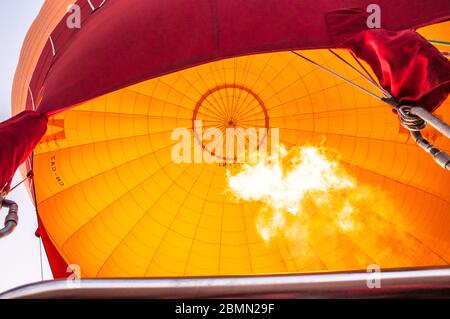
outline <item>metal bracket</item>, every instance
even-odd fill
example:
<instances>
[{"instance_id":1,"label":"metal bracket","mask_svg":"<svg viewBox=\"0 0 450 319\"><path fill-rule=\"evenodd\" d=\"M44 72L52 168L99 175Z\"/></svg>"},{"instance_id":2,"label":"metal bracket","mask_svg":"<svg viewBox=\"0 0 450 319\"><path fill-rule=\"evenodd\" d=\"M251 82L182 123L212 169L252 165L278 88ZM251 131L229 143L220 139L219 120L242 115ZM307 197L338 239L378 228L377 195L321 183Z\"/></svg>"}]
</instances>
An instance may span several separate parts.
<instances>
[{"instance_id":1,"label":"metal bracket","mask_svg":"<svg viewBox=\"0 0 450 319\"><path fill-rule=\"evenodd\" d=\"M83 279L71 281L63 280L41 282L17 288L0 295L0 299L8 299L31 298L38 299L61 298L71 299L75 298L90 299L115 298L163 298L182 299L205 298L351 298L387 298L391 297L412 298L448 298L450 294L450 268L426 268L422 269L384 270L376 273L367 271L270 275L248 276L174 278L108 279ZM379 281L379 287L370 286L375 281Z\"/></svg>"}]
</instances>

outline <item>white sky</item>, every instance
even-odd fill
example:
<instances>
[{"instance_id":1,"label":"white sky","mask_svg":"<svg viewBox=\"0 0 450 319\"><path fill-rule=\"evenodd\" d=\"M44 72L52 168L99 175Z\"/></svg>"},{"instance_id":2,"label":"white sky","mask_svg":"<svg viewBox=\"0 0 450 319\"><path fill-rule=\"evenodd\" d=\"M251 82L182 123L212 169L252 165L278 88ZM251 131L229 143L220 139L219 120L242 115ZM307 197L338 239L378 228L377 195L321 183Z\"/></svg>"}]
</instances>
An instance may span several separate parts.
<instances>
[{"instance_id":1,"label":"white sky","mask_svg":"<svg viewBox=\"0 0 450 319\"><path fill-rule=\"evenodd\" d=\"M9 199L16 201L19 205L19 225L14 233L10 236L0 240L0 292L28 283L52 278L45 254L42 248L42 256L43 268L41 268L40 240L34 236L37 226L35 209L25 187L20 187L10 194ZM11 111L11 97L12 83L23 41L27 31L45 0L0 0L0 41L3 45L0 49L0 122L10 117ZM3 226L6 209L0 211L0 226ZM20 174L16 174L13 185L21 180ZM43 277L40 270L43 269Z\"/></svg>"}]
</instances>

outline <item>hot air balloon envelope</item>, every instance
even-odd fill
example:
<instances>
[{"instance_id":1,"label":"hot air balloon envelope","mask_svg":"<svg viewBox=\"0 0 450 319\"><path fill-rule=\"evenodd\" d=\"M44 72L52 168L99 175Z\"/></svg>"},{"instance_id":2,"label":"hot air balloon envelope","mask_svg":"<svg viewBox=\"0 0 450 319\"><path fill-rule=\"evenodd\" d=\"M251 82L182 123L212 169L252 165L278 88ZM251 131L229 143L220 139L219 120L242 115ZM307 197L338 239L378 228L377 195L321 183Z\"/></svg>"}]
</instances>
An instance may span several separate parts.
<instances>
[{"instance_id":1,"label":"hot air balloon envelope","mask_svg":"<svg viewBox=\"0 0 450 319\"><path fill-rule=\"evenodd\" d=\"M334 34L329 29L332 14L354 8L365 11L372 1L302 1L280 0L253 1L223 0L170 1L118 0L94 4L94 9L85 1L77 1L81 9L81 29L68 29L66 8L72 1L48 0L27 37L18 68L13 95L13 110L34 109L49 117L47 132L35 149L33 156L34 181L30 188L35 196L40 222L40 230L55 277L66 277L67 264L78 264L83 277L143 277L240 275L364 269L371 264L392 267L447 265L450 260L450 238L448 234L450 203L450 177L417 147L384 103L333 77L290 51L301 49L304 56L330 68L366 88L373 88L326 49L339 47L358 32ZM276 236L266 233L261 222L274 211L269 198L246 198L237 186L254 181L246 190L262 189L266 182L259 182L250 167L223 160L219 163L175 163L172 157L172 149L179 141L172 138L174 130L184 128L191 134L193 151L206 147L195 138L194 121L201 121L204 128L278 129L280 142L286 149L284 155L295 159L289 170L292 176L316 171L327 184L317 186L317 180L302 174L316 192L300 193L303 202L282 207L286 222L298 227L292 233L276 226ZM378 0L382 13L382 28L395 33L414 28L428 40L441 41L435 47L443 50L450 38L450 2L444 1ZM275 180L286 186L278 199L301 189L298 180L281 177ZM450 151L450 142L434 131L428 130L423 133L442 150ZM441 99L434 107L443 102L435 113L448 122L450 118L449 102ZM363 61L359 66L347 50L335 50L362 71ZM323 210L328 194L340 203ZM230 177L245 172L238 184L230 184ZM263 172L277 172L275 167L265 167ZM330 149L338 151L337 158L329 154ZM230 189L242 197L230 196ZM305 167L306 163L324 164Z\"/></svg>"}]
</instances>

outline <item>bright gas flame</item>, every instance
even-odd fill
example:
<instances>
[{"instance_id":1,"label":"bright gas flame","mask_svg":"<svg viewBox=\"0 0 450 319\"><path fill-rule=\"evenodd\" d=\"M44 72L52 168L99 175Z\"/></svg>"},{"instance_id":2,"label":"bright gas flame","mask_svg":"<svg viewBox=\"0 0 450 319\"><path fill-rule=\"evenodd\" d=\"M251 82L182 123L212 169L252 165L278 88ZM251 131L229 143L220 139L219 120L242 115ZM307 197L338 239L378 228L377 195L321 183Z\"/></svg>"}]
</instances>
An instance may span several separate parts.
<instances>
[{"instance_id":1,"label":"bright gas flame","mask_svg":"<svg viewBox=\"0 0 450 319\"><path fill-rule=\"evenodd\" d=\"M307 214L319 209L335 216L337 226L343 230L350 230L355 227L352 215L356 209L353 197L345 197L343 193L350 193L358 190L359 186L354 178L348 174L338 161L328 154L323 146L305 146L292 148L288 151L282 146L279 152L267 161L261 161L255 165L244 165L241 171L234 176L228 171L229 188L238 199L246 201L262 201L272 213L271 219L261 217L258 222L258 231L264 239L268 240L280 231L292 232L291 226L286 225L288 214L302 218Z\"/></svg>"},{"instance_id":2,"label":"bright gas flame","mask_svg":"<svg viewBox=\"0 0 450 319\"><path fill-rule=\"evenodd\" d=\"M256 223L257 231L266 243L278 243L293 260L299 260L307 270L313 264L323 264L323 269L347 269L356 265L361 268L373 263L388 267L417 262L422 254L433 254L417 244L416 239L403 228L404 224L395 208L393 200L379 187L362 184L348 172L339 159L339 153L322 145L294 147L288 150L281 146L279 152L267 160L262 160L255 164L245 164L236 172L227 169L228 191L234 200L261 203L260 210L257 214ZM317 257L326 255L328 259L325 263Z\"/></svg>"}]
</instances>

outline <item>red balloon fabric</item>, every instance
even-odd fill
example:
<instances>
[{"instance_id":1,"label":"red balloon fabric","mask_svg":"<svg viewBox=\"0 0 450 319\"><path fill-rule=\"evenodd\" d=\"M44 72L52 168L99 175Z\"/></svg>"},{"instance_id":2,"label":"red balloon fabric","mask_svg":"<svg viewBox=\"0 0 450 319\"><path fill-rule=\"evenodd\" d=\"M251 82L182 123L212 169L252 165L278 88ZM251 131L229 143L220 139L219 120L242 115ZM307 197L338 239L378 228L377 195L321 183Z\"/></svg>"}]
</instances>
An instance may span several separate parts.
<instances>
[{"instance_id":1,"label":"red balloon fabric","mask_svg":"<svg viewBox=\"0 0 450 319\"><path fill-rule=\"evenodd\" d=\"M444 102L450 92L450 61L439 51L419 34L411 30L396 32L379 29L380 30L369 30L362 32L343 45L348 48L371 66L381 85L385 89L402 105L420 106L432 112Z\"/></svg>"},{"instance_id":2,"label":"red balloon fabric","mask_svg":"<svg viewBox=\"0 0 450 319\"><path fill-rule=\"evenodd\" d=\"M343 0L339 1L319 0L267 0L263 1L221 0L197 0L193 1L161 0L148 1L144 0L107 1L94 12L85 0L76 2L81 6L82 29L67 29L65 17L51 35L52 42L47 45L38 64L39 74L35 74L31 83L31 92L37 92L38 110L47 114L53 114L64 108L70 107L104 94L151 78L215 60L236 56L267 52L336 47L343 39L330 34L328 19L335 13L344 12L342 21L350 21L354 28L367 28L366 20L354 21L351 15L344 14L355 9L367 12L372 0ZM380 7L382 28L397 31L414 28L450 19L450 0L435 0L432 5L422 0L378 0L376 4ZM350 32L349 37L356 33Z\"/></svg>"},{"instance_id":3,"label":"red balloon fabric","mask_svg":"<svg viewBox=\"0 0 450 319\"><path fill-rule=\"evenodd\" d=\"M39 113L32 111L25 111L4 122L0 123L0 182L0 190L4 190L8 191L12 177L19 166L25 161L36 145L45 133L47 128L47 118Z\"/></svg>"}]
</instances>

